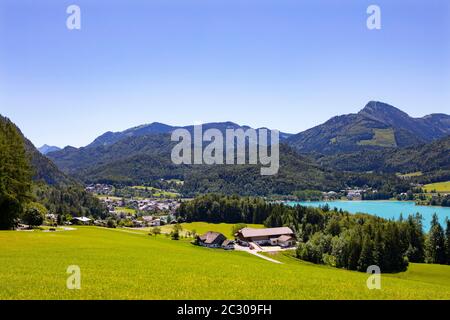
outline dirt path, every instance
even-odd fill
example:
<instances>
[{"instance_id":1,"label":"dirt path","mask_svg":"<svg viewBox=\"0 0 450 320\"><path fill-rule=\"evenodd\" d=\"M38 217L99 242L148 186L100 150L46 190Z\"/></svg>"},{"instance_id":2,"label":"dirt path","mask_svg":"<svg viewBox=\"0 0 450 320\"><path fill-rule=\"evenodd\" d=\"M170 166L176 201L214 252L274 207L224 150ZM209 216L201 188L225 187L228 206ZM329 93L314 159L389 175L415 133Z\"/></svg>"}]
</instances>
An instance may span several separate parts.
<instances>
[{"instance_id":1,"label":"dirt path","mask_svg":"<svg viewBox=\"0 0 450 320\"><path fill-rule=\"evenodd\" d=\"M274 263L279 264L283 264L283 263L277 260L270 258L259 253L255 251L250 250L246 251L249 252L249 253L254 255L258 257Z\"/></svg>"},{"instance_id":2,"label":"dirt path","mask_svg":"<svg viewBox=\"0 0 450 320\"><path fill-rule=\"evenodd\" d=\"M240 251L244 251L256 256L260 258L264 259L273 263L279 264L283 264L283 263L279 261L268 257L259 253L261 251L255 250L250 250L250 248L241 246L236 244L235 246L235 250Z\"/></svg>"}]
</instances>

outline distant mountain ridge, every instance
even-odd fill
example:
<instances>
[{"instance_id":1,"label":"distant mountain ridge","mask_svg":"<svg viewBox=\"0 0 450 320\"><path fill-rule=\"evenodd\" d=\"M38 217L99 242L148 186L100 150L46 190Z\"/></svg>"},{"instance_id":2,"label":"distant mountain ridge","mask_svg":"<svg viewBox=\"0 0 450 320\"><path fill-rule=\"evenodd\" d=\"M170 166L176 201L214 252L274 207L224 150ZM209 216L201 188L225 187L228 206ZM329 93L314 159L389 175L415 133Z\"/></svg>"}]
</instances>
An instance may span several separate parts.
<instances>
[{"instance_id":1,"label":"distant mountain ridge","mask_svg":"<svg viewBox=\"0 0 450 320\"><path fill-rule=\"evenodd\" d=\"M181 128L186 129L191 132L193 132L194 125L182 126L173 126L157 122L153 122L153 123L142 125L119 132L107 132L98 137L90 144L85 147L92 147L112 145L113 144L127 138L147 135L152 134L167 134ZM241 128L245 130L249 129L250 127L245 125L241 126L233 122L228 121L226 122L215 122L202 124L203 129L204 131L212 128L217 129L224 133L226 129L237 129ZM292 134L280 132L280 139L287 139ZM263 128L259 128L258 130Z\"/></svg>"},{"instance_id":2,"label":"distant mountain ridge","mask_svg":"<svg viewBox=\"0 0 450 320\"><path fill-rule=\"evenodd\" d=\"M333 154L341 152L351 152L365 149L405 147L433 141L444 137L450 134L450 116L445 114L434 114L419 118L413 118L404 112L386 103L371 100L362 110L355 114L349 114L334 117L322 124L287 138L287 143L302 153L308 153L315 152L325 154Z\"/></svg>"},{"instance_id":3,"label":"distant mountain ridge","mask_svg":"<svg viewBox=\"0 0 450 320\"><path fill-rule=\"evenodd\" d=\"M150 124L131 128L121 132L108 132L100 136L87 146L80 148L69 147L48 154L49 158L64 172L86 182L97 182L135 184L141 184L152 180L178 178L185 180L185 191L189 194L196 192L216 191L239 192L243 188L250 194L266 194L270 192L290 192L297 189L310 188L319 190L336 187L343 187L350 171L358 175L355 181L362 181L359 173L371 172L390 174L422 169L431 175L439 166L448 167L448 142L444 139L450 134L450 116L443 114L434 114L419 118L412 118L402 111L385 103L371 101L358 113L333 117L325 123L295 135L280 133L280 171L277 177L263 178L257 173L258 169L254 166L197 166L175 165L171 162L170 154L175 143L170 141L170 133L177 128L185 128L192 133L194 126L177 127L155 122ZM227 129L250 128L229 121L203 124L203 130L214 128L222 132ZM371 180L379 178L371 175ZM427 153L434 158L425 157ZM430 160L426 162L422 158Z\"/></svg>"},{"instance_id":4,"label":"distant mountain ridge","mask_svg":"<svg viewBox=\"0 0 450 320\"><path fill-rule=\"evenodd\" d=\"M50 146L46 144L45 144L39 148L38 147L38 151L42 153L44 155L48 154L48 153L57 151L61 150L61 148L54 146Z\"/></svg>"}]
</instances>

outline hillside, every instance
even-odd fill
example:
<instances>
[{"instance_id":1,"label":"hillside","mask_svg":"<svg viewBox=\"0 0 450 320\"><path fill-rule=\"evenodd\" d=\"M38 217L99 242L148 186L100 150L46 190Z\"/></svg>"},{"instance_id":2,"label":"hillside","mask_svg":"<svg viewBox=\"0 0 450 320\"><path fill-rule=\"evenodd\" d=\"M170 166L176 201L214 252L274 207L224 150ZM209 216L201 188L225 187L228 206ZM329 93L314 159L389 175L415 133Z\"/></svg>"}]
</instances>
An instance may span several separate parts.
<instances>
[{"instance_id":1,"label":"hillside","mask_svg":"<svg viewBox=\"0 0 450 320\"><path fill-rule=\"evenodd\" d=\"M450 116L443 114L434 114L419 118L413 118L402 111L390 105L381 102L371 101L359 113L339 116L334 117L323 124L289 137L286 142L297 150L303 153L317 152L323 154L331 154L352 152L357 151L407 147L433 141L444 137L450 134Z\"/></svg>"},{"instance_id":2,"label":"hillside","mask_svg":"<svg viewBox=\"0 0 450 320\"><path fill-rule=\"evenodd\" d=\"M171 162L170 153L175 143L170 141L170 134L153 134L142 136L130 137L119 141L111 145L93 146L78 149L72 148L66 148L62 151L49 154L50 158L64 171L86 182L99 182L131 184L139 185L163 178L168 179L177 178L185 180L182 191L186 196L204 192L214 192L237 193L253 195L264 195L274 193L290 193L296 190L305 188L325 190L339 188L342 184L331 171L324 170L315 164L313 160L299 155L286 145L282 144L280 148L280 170L277 176L264 177L260 175L260 167L252 165L216 165L212 166L204 165L175 165Z\"/></svg>"},{"instance_id":3,"label":"hillside","mask_svg":"<svg viewBox=\"0 0 450 320\"><path fill-rule=\"evenodd\" d=\"M334 168L338 170L351 171L371 171L393 173L407 173L420 171L424 173L428 173L438 171L450 171L450 136L448 136L433 142L405 148L397 149L356 151L352 153L343 153L332 155L318 155L317 160L321 165Z\"/></svg>"},{"instance_id":4,"label":"hillside","mask_svg":"<svg viewBox=\"0 0 450 320\"><path fill-rule=\"evenodd\" d=\"M70 214L74 216L87 215L101 216L104 212L103 205L91 195L85 191L83 186L73 178L61 172L55 164L49 159L38 151L32 143L23 135L18 127L13 124L15 129L23 140L26 152L31 165L33 185L33 200L39 202L44 205L53 213L65 215ZM0 115L0 122L10 121L8 119Z\"/></svg>"},{"instance_id":5,"label":"hillside","mask_svg":"<svg viewBox=\"0 0 450 320\"><path fill-rule=\"evenodd\" d=\"M280 254L271 257L283 263L278 265L244 252L233 252L194 246L187 240L174 241L162 236L151 237L145 232L87 227L77 227L76 231L48 232L0 232L0 260L5 262L0 265L0 299L177 299L333 299L450 299L450 267L442 265L411 264L408 271L396 274L384 274L382 278L382 290L368 290L366 286L367 274L311 264ZM68 276L64 270L75 262L82 270L82 290L67 290L65 284Z\"/></svg>"},{"instance_id":6,"label":"hillside","mask_svg":"<svg viewBox=\"0 0 450 320\"><path fill-rule=\"evenodd\" d=\"M24 136L19 128L15 126L16 129L22 137L24 141L26 151L29 157L33 168L33 181L42 181L50 185L68 185L74 183L73 179L61 172L55 164L37 150L30 140L29 140ZM10 121L1 115L0 115L0 121Z\"/></svg>"}]
</instances>

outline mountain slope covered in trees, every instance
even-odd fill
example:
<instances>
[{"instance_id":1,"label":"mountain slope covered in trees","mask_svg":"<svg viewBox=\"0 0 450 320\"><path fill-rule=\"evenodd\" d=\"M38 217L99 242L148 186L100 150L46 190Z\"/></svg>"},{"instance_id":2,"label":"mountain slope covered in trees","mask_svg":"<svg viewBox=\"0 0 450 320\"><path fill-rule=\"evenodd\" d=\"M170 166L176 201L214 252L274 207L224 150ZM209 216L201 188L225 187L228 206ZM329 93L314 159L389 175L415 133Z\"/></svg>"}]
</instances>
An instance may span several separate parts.
<instances>
[{"instance_id":1,"label":"mountain slope covered in trees","mask_svg":"<svg viewBox=\"0 0 450 320\"><path fill-rule=\"evenodd\" d=\"M102 182L116 184L141 184L162 178L167 179L177 178L184 180L182 190L185 195L189 195L205 192L217 192L238 193L258 195L274 194L288 194L296 190L308 188L324 190L339 188L343 186L334 173L321 168L309 158L299 155L288 146L283 144L280 147L280 170L278 175L265 177L260 175L260 166L250 165L176 165L172 163L170 154L175 143L170 141L170 134L153 134L142 136L132 137L121 140L111 145L104 145L77 149L67 148L62 152L56 152L49 155L60 168L86 182Z\"/></svg>"},{"instance_id":2,"label":"mountain slope covered in trees","mask_svg":"<svg viewBox=\"0 0 450 320\"><path fill-rule=\"evenodd\" d=\"M450 116L443 114L434 114L420 118L413 118L402 111L390 105L381 102L371 101L359 113L339 116L334 117L323 124L317 126L288 138L287 142L297 150L303 153L317 152L323 154L333 154L375 149L406 147L434 141L450 134Z\"/></svg>"},{"instance_id":3,"label":"mountain slope covered in trees","mask_svg":"<svg viewBox=\"0 0 450 320\"><path fill-rule=\"evenodd\" d=\"M6 199L18 199L14 209L2 209L0 215L4 217L9 213L15 212L15 217L18 217L28 203L35 201L44 205L52 213L63 215L81 216L86 215L100 216L105 214L103 205L91 195L85 191L83 186L75 180L60 171L53 162L40 153L29 140L25 138L18 127L8 119L0 115L0 124L3 128L0 137L2 141L1 152L3 165L1 169L2 180L5 184L6 195L13 194L0 200L6 207ZM17 187L14 183L20 183Z\"/></svg>"},{"instance_id":4,"label":"mountain slope covered in trees","mask_svg":"<svg viewBox=\"0 0 450 320\"><path fill-rule=\"evenodd\" d=\"M393 149L356 151L352 153L342 153L334 155L317 155L317 159L322 165L332 167L339 170L354 171L371 171L393 173L405 173L421 171L424 172L443 171L450 170L450 136L425 144L405 148Z\"/></svg>"},{"instance_id":5,"label":"mountain slope covered in trees","mask_svg":"<svg viewBox=\"0 0 450 320\"><path fill-rule=\"evenodd\" d=\"M0 229L10 229L14 228L17 220L23 213L27 204L31 201L32 171L27 155L24 142L20 134L13 123L0 115Z\"/></svg>"}]
</instances>

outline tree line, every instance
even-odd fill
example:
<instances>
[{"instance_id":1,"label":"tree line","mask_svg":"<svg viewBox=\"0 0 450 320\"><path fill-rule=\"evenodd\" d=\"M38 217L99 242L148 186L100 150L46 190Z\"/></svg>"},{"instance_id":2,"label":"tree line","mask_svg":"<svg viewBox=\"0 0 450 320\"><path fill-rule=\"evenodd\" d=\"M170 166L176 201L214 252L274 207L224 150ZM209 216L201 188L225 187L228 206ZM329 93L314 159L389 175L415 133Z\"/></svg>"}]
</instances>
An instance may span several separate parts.
<instances>
[{"instance_id":1,"label":"tree line","mask_svg":"<svg viewBox=\"0 0 450 320\"><path fill-rule=\"evenodd\" d=\"M410 215L405 219L389 220L367 214L354 214L326 206L319 208L315 208L300 206L288 206L282 203L270 203L261 198L250 197L228 196L217 194L207 194L195 198L191 201L183 202L176 212L177 219L188 222L199 221L216 223L220 222L231 223L262 223L267 227L287 226L293 229L299 242L296 254L298 258L315 263L328 265L351 270L366 271L369 265L378 265L383 272L396 272L405 270L410 262L420 263L425 262L429 263L450 264L450 221L446 220L446 230L441 226L436 215L434 215L429 233L424 232L422 222L423 218L420 214Z\"/></svg>"}]
</instances>

